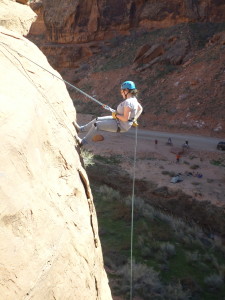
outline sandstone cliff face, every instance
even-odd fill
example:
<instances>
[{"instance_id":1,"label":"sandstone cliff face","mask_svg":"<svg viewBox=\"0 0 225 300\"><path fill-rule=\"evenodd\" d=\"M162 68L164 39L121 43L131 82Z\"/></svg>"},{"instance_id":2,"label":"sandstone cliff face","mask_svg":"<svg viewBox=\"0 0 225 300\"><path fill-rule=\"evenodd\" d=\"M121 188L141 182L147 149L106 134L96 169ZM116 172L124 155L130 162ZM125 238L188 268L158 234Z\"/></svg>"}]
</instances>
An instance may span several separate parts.
<instances>
[{"instance_id":1,"label":"sandstone cliff face","mask_svg":"<svg viewBox=\"0 0 225 300\"><path fill-rule=\"evenodd\" d=\"M74 132L72 122L76 116L74 108L64 83L31 61L34 61L57 76L61 77L48 63L46 58L37 47L19 34L0 27L0 55L1 71L0 78L1 82L0 91L0 122L1 126L0 137L2 147L0 157L0 209L1 213L0 224L0 237L1 241L0 258L0 291L1 299L7 300L16 299L35 299L39 300L50 299L111 299L107 278L104 268L95 210L87 176L75 147Z\"/></svg>"},{"instance_id":2,"label":"sandstone cliff face","mask_svg":"<svg viewBox=\"0 0 225 300\"><path fill-rule=\"evenodd\" d=\"M21 5L13 1L9 0L0 0L0 26L4 26L19 33L25 36L28 32L32 23L33 22L34 22L36 18L36 14L31 10L29 6L25 5Z\"/></svg>"}]
</instances>

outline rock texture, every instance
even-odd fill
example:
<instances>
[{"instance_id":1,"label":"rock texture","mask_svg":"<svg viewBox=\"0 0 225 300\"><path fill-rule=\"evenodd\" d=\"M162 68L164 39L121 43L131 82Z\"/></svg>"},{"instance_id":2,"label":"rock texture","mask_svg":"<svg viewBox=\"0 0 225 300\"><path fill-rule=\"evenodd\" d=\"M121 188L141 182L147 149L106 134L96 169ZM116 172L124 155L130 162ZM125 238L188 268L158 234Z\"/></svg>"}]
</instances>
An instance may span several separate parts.
<instances>
[{"instance_id":1,"label":"rock texture","mask_svg":"<svg viewBox=\"0 0 225 300\"><path fill-rule=\"evenodd\" d=\"M132 27L158 28L166 27L185 22L221 22L225 20L225 5L224 1L202 0L170 0L172 1L159 0L68 0L63 1L57 0L43 0L44 20L47 30L47 37L49 41L60 43L78 43L109 38L114 36L119 33L123 34L127 34Z\"/></svg>"},{"instance_id":2,"label":"rock texture","mask_svg":"<svg viewBox=\"0 0 225 300\"><path fill-rule=\"evenodd\" d=\"M0 237L1 241L0 254L0 291L1 299L7 300L18 299L34 299L38 300L61 299L100 299L105 300L112 299L106 274L104 268L101 247L98 235L97 219L87 175L81 163L76 149L74 137L75 133L72 122L76 116L74 108L64 83L59 79L60 75L55 70L51 68L46 58L37 47L19 34L0 27L0 58L1 68L0 81L0 123L1 127L0 136L1 141L0 168L0 209L1 213L0 224Z\"/></svg>"},{"instance_id":3,"label":"rock texture","mask_svg":"<svg viewBox=\"0 0 225 300\"><path fill-rule=\"evenodd\" d=\"M86 59L97 52L102 51L102 46L100 42L121 35L129 35L134 28L149 30L173 26L180 23L197 22L221 22L225 21L225 5L223 1L203 0L198 1L188 0L174 0L170 1L160 0L77 0L67 0L63 1L57 0L37 0L31 3L32 9L38 14L38 18L31 28L29 37L37 44L38 44L49 59L51 64L58 70L65 68L78 68L80 61ZM179 58L171 58L176 65L181 62L186 52L186 45L178 45L180 49L178 54Z\"/></svg>"},{"instance_id":4,"label":"rock texture","mask_svg":"<svg viewBox=\"0 0 225 300\"><path fill-rule=\"evenodd\" d=\"M30 6L35 13L37 14L37 18L35 22L31 24L30 32L32 32L32 35L37 36L43 36L45 35L46 27L44 22L43 15L44 14L42 0L34 1L36 2L32 2L31 1Z\"/></svg>"},{"instance_id":5,"label":"rock texture","mask_svg":"<svg viewBox=\"0 0 225 300\"><path fill-rule=\"evenodd\" d=\"M30 29L31 24L35 21L36 17L36 15L32 9L29 6L20 4L10 0L0 0L0 26L4 26L23 35L26 35Z\"/></svg>"},{"instance_id":6,"label":"rock texture","mask_svg":"<svg viewBox=\"0 0 225 300\"><path fill-rule=\"evenodd\" d=\"M178 65L182 63L185 57L188 53L188 49L190 48L189 40L181 40L174 38L169 40L163 44L156 44L151 46L147 44L144 45L139 48L134 59L133 65L133 69L139 71L143 71L148 68L157 63L165 63L173 65Z\"/></svg>"}]
</instances>

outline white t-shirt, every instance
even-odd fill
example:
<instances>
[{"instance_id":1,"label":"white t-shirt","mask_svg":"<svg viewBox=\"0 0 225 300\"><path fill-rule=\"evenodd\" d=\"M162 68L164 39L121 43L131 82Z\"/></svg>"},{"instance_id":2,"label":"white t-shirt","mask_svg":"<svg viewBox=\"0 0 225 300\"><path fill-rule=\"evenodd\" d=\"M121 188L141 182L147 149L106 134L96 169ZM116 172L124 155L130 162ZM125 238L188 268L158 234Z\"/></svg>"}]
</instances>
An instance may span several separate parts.
<instances>
[{"instance_id":1,"label":"white t-shirt","mask_svg":"<svg viewBox=\"0 0 225 300\"><path fill-rule=\"evenodd\" d=\"M131 97L133 98L129 98L120 103L117 108L117 113L123 115L124 113L124 107L129 107L131 110L130 117L128 121L126 122L122 122L124 121L119 120L121 129L124 129L125 131L129 130L133 123L133 119L134 119L138 111L139 104L136 97Z\"/></svg>"}]
</instances>

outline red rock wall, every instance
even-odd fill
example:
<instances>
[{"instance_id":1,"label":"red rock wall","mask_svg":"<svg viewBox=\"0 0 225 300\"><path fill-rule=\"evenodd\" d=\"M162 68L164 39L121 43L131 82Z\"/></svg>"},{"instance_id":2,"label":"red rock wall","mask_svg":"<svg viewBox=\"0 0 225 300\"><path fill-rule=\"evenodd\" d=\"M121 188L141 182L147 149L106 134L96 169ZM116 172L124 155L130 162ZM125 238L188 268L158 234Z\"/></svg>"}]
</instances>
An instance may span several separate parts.
<instances>
[{"instance_id":1,"label":"red rock wall","mask_svg":"<svg viewBox=\"0 0 225 300\"><path fill-rule=\"evenodd\" d=\"M49 0L43 0L44 19L47 29L47 37L49 41L60 43L79 43L102 39L121 33L127 33L129 29L135 26L140 26L150 28L157 28L171 26L183 22L191 22L195 21L206 22L221 22L225 21L225 3L221 0L187 0L183 1L179 0L173 0L169 1L161 0L74 0L67 0L63 1L57 0L53 1Z\"/></svg>"},{"instance_id":2,"label":"red rock wall","mask_svg":"<svg viewBox=\"0 0 225 300\"><path fill-rule=\"evenodd\" d=\"M169 1L161 0L67 0L63 1L57 0L37 0L31 4L32 9L37 13L38 17L37 21L32 25L29 38L39 45L41 49L49 59L50 63L59 70L63 68L77 68L78 61L86 58L94 54L99 45L87 44L101 41L120 35L128 34L131 29L137 27L145 28L148 30L172 26L184 22L220 22L225 21L225 5L222 0L173 0Z\"/></svg>"}]
</instances>

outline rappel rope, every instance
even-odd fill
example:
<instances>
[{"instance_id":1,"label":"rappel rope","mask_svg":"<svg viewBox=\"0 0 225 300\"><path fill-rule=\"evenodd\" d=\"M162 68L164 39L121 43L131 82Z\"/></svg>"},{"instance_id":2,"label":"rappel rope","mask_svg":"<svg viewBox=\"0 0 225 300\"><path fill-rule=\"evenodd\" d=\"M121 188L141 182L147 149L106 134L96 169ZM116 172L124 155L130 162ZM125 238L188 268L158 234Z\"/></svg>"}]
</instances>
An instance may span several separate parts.
<instances>
[{"instance_id":1,"label":"rappel rope","mask_svg":"<svg viewBox=\"0 0 225 300\"><path fill-rule=\"evenodd\" d=\"M53 76L62 81L66 84L74 89L88 98L95 102L101 106L106 110L110 111L111 112L115 112L115 110L108 106L109 105L104 104L98 100L86 93L80 89L78 88L74 85L58 76L52 72L40 65L29 58L25 56L17 51L13 49L20 57L22 57L26 59L34 64L40 68L51 74ZM1 42L1 44L5 45L5 44Z\"/></svg>"},{"instance_id":2,"label":"rappel rope","mask_svg":"<svg viewBox=\"0 0 225 300\"><path fill-rule=\"evenodd\" d=\"M41 66L35 62L23 55L19 53L17 53L21 56L25 58L36 65L49 73L65 83L69 86L73 88L77 91L93 101L94 101L98 104L102 106L105 110L107 110L111 112L115 112L116 111L108 106L109 105L104 104L98 100L86 93L69 82L61 78L45 68Z\"/></svg>"},{"instance_id":3,"label":"rappel rope","mask_svg":"<svg viewBox=\"0 0 225 300\"><path fill-rule=\"evenodd\" d=\"M131 242L130 261L130 300L134 299L133 298L133 240L134 222L134 208L135 192L136 166L137 148L137 137L138 127L136 127L135 132L135 143L134 152L133 171L133 179L132 190L131 209Z\"/></svg>"}]
</instances>

